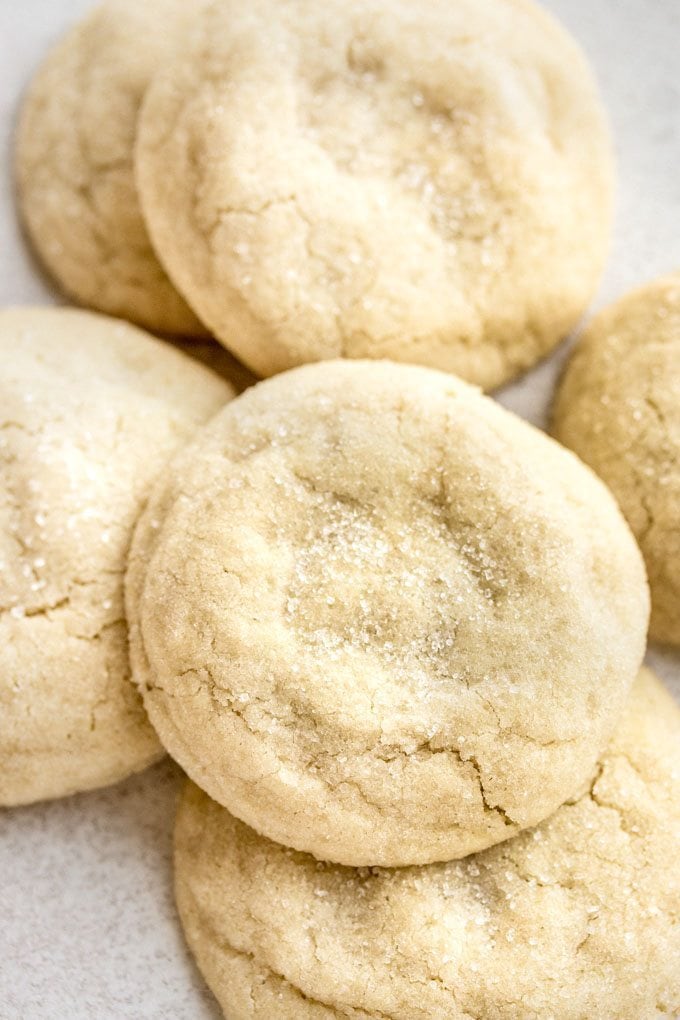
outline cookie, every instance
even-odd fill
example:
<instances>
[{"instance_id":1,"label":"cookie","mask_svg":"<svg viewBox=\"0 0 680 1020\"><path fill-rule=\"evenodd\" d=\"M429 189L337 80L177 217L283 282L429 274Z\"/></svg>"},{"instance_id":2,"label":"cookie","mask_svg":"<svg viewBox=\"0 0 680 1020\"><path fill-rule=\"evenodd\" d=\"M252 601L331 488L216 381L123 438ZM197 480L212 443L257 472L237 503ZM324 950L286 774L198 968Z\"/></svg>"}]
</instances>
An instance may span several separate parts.
<instances>
[{"instance_id":1,"label":"cookie","mask_svg":"<svg viewBox=\"0 0 680 1020\"><path fill-rule=\"evenodd\" d=\"M130 679L123 597L123 573L131 532L152 483L167 459L233 393L226 383L178 352L127 324L91 313L59 309L13 309L0 312L0 772L0 804L12 806L109 784L148 765L163 752Z\"/></svg>"},{"instance_id":2,"label":"cookie","mask_svg":"<svg viewBox=\"0 0 680 1020\"><path fill-rule=\"evenodd\" d=\"M107 0L66 36L51 53L31 84L21 115L17 153L17 174L22 214L32 240L46 267L70 296L81 303L158 331L193 335L207 332L169 280L154 254L138 204L133 171L133 150L138 108L152 74L174 57L196 8L179 0Z\"/></svg>"},{"instance_id":3,"label":"cookie","mask_svg":"<svg viewBox=\"0 0 680 1020\"><path fill-rule=\"evenodd\" d=\"M261 377L304 363L342 356L416 362L451 371L488 389L509 380L548 352L578 321L601 274L610 232L613 166L605 120L590 70L576 44L556 22L527 0L397 0L334 0L320 5L309 0L255 0L248 4L212 0L179 59L159 73L147 94L140 119L136 166L143 208L156 249L178 287L218 338Z\"/></svg>"},{"instance_id":4,"label":"cookie","mask_svg":"<svg viewBox=\"0 0 680 1020\"><path fill-rule=\"evenodd\" d=\"M165 473L139 522L132 545L126 586L133 672L153 724L167 749L198 784L245 822L279 842L343 864L403 865L459 857L499 841L551 814L591 773L612 732L643 655L648 616L648 594L639 550L606 488L573 455L466 384L436 370L381 362L339 360L300 368L253 387L219 414Z\"/></svg>"},{"instance_id":5,"label":"cookie","mask_svg":"<svg viewBox=\"0 0 680 1020\"><path fill-rule=\"evenodd\" d=\"M575 450L603 479L615 495L641 547L645 559L652 593L651 635L658 640L680 645L680 272L658 280L630 294L599 314L578 344L561 382L554 408L554 432L561 442Z\"/></svg>"},{"instance_id":6,"label":"cookie","mask_svg":"<svg viewBox=\"0 0 680 1020\"><path fill-rule=\"evenodd\" d=\"M649 1020L660 1015L674 1017L680 1005L680 712L655 677L643 670L618 729L589 787L537 828L464 861L399 870L353 869L323 864L258 836L191 784L187 784L178 812L175 842L177 900L187 940L206 979L229 1019L310 1020L389 1018L393 1020L594 1020Z\"/></svg>"}]
</instances>

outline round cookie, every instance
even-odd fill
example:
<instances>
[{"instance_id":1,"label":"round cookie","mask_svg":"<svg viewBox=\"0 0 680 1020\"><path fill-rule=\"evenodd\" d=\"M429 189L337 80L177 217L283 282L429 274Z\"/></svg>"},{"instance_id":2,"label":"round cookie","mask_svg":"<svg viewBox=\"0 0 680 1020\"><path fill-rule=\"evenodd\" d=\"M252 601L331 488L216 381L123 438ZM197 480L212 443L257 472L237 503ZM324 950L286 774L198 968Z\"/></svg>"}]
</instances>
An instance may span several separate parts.
<instances>
[{"instance_id":1,"label":"round cookie","mask_svg":"<svg viewBox=\"0 0 680 1020\"><path fill-rule=\"evenodd\" d=\"M195 6L178 0L108 0L68 33L50 54L31 85L22 112L18 135L17 172L21 210L32 240L42 260L67 293L81 303L158 331L193 335L207 332L169 280L154 254L139 207L133 173L133 151L138 109L152 74L173 58L195 13Z\"/></svg>"},{"instance_id":2,"label":"round cookie","mask_svg":"<svg viewBox=\"0 0 680 1020\"><path fill-rule=\"evenodd\" d=\"M213 332L259 375L266 376L303 363L342 356L386 358L443 368L486 388L498 386L539 360L576 324L589 301L603 266L610 231L613 166L604 116L590 70L576 44L559 25L529 0L397 0L331 0L255 0L248 4L212 0L181 57L153 80L140 116L136 165L142 206L156 248L173 280Z\"/></svg>"},{"instance_id":3,"label":"round cookie","mask_svg":"<svg viewBox=\"0 0 680 1020\"><path fill-rule=\"evenodd\" d=\"M238 817L274 840L340 863L398 865L459 857L502 840L549 815L587 779L610 736L643 656L648 617L648 595L640 553L608 490L571 453L457 379L431 369L370 361L335 361L297 369L249 389L214 419L164 474L134 532L126 585L133 674L162 743L197 783Z\"/></svg>"},{"instance_id":4,"label":"round cookie","mask_svg":"<svg viewBox=\"0 0 680 1020\"><path fill-rule=\"evenodd\" d=\"M615 495L641 547L647 567L652 596L651 636L659 640L680 645L680 272L656 281L624 297L596 317L577 346L562 380L554 408L554 431L559 440L577 452L603 479Z\"/></svg>"},{"instance_id":5,"label":"round cookie","mask_svg":"<svg viewBox=\"0 0 680 1020\"><path fill-rule=\"evenodd\" d=\"M177 900L187 939L206 979L230 1020L313 1020L388 1018L392 1020L594 1020L647 1020L659 1016L675 1017L680 1005L680 712L655 677L643 670L620 725L589 787L537 828L464 861L399 870L351 869L321 863L261 838L188 783L177 816L175 851Z\"/></svg>"},{"instance_id":6,"label":"round cookie","mask_svg":"<svg viewBox=\"0 0 680 1020\"><path fill-rule=\"evenodd\" d=\"M152 483L167 459L233 392L226 383L178 352L129 325L91 313L59 309L13 309L0 312L0 794L0 805L22 804L105 785L145 767L163 752L130 679L123 597L123 571L132 529Z\"/></svg>"}]
</instances>

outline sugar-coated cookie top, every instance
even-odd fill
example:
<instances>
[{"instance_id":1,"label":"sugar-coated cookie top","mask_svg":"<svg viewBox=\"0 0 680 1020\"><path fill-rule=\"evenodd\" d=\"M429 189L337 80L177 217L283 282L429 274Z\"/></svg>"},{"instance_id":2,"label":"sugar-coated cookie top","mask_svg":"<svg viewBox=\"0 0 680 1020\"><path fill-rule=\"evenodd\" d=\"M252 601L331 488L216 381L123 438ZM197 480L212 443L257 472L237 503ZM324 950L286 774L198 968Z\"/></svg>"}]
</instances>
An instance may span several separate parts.
<instances>
[{"instance_id":1,"label":"sugar-coated cookie top","mask_svg":"<svg viewBox=\"0 0 680 1020\"><path fill-rule=\"evenodd\" d=\"M294 370L250 389L214 419L164 476L141 519L132 548L127 588L134 670L152 720L169 751L210 794L269 837L342 863L403 864L463 856L546 817L587 778L612 731L643 655L649 598L639 552L608 491L573 455L461 381L433 370L381 362L338 361Z\"/></svg>"},{"instance_id":2,"label":"sugar-coated cookie top","mask_svg":"<svg viewBox=\"0 0 680 1020\"><path fill-rule=\"evenodd\" d=\"M181 57L156 77L145 100L138 135L137 173L143 207L154 243L174 279L215 334L261 376L303 363L336 357L385 357L447 369L487 388L502 383L537 360L577 322L594 290L604 259L611 217L612 161L604 117L589 68L573 39L535 4L513 0L334 0L322 4L312 0L212 0L197 21Z\"/></svg>"},{"instance_id":3,"label":"sugar-coated cookie top","mask_svg":"<svg viewBox=\"0 0 680 1020\"><path fill-rule=\"evenodd\" d=\"M0 310L0 804L22 803L104 785L145 766L162 751L130 680L123 602L123 573L131 532L151 484L170 455L234 393L227 384L174 349L124 322L85 312L51 308Z\"/></svg>"}]
</instances>

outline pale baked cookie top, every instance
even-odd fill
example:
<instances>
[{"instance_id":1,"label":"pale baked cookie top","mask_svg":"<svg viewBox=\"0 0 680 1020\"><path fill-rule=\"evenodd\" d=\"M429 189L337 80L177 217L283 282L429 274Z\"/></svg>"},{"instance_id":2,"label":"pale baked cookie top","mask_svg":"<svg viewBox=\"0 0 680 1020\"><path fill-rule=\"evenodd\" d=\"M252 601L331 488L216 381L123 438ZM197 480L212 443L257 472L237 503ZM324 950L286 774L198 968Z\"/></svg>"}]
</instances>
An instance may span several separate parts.
<instances>
[{"instance_id":1,"label":"pale baked cookie top","mask_svg":"<svg viewBox=\"0 0 680 1020\"><path fill-rule=\"evenodd\" d=\"M163 476L138 524L126 584L133 670L152 721L167 749L208 793L269 838L341 863L397 865L464 856L543 819L585 782L610 736L643 655L648 616L648 596L640 552L606 488L571 453L457 379L430 369L369 361L338 361L298 369L249 389L214 419Z\"/></svg>"},{"instance_id":2,"label":"pale baked cookie top","mask_svg":"<svg viewBox=\"0 0 680 1020\"><path fill-rule=\"evenodd\" d=\"M619 300L597 316L579 343L562 380L554 408L554 431L561 441L576 451L603 478L615 495L644 553L652 595L651 635L657 639L680 645L680 272L655 281Z\"/></svg>"},{"instance_id":3,"label":"pale baked cookie top","mask_svg":"<svg viewBox=\"0 0 680 1020\"><path fill-rule=\"evenodd\" d=\"M229 386L200 365L127 324L90 313L58 309L19 309L0 311L0 805L25 803L107 784L146 766L163 750L147 720L138 694L130 682L122 578L131 532L151 484L172 452L233 394Z\"/></svg>"},{"instance_id":4,"label":"pale baked cookie top","mask_svg":"<svg viewBox=\"0 0 680 1020\"><path fill-rule=\"evenodd\" d=\"M107 0L82 21L54 48L32 82L21 114L16 162L22 215L41 259L70 296L84 304L161 332L195 334L207 332L170 282L154 254L138 204L133 171L133 151L138 109L152 74L169 62L182 44L197 5L174 0Z\"/></svg>"},{"instance_id":5,"label":"pale baked cookie top","mask_svg":"<svg viewBox=\"0 0 680 1020\"><path fill-rule=\"evenodd\" d=\"M537 828L464 861L391 871L327 866L261 838L188 783L179 809L176 831L176 891L186 936L200 967L230 1020L328 1020L346 1016L359 1020L595 1020L650 1020L658 1016L675 1017L680 1005L680 712L651 673L642 671L620 725L589 786Z\"/></svg>"},{"instance_id":6,"label":"pale baked cookie top","mask_svg":"<svg viewBox=\"0 0 680 1020\"><path fill-rule=\"evenodd\" d=\"M212 0L180 58L157 76L145 100L138 135L137 168L142 204L156 248L177 285L217 336L260 375L332 357L383 357L441 367L487 388L499 385L535 362L572 328L586 307L602 268L610 229L613 167L605 121L590 70L576 44L559 25L529 0L334 0L323 4L310 0Z\"/></svg>"}]
</instances>

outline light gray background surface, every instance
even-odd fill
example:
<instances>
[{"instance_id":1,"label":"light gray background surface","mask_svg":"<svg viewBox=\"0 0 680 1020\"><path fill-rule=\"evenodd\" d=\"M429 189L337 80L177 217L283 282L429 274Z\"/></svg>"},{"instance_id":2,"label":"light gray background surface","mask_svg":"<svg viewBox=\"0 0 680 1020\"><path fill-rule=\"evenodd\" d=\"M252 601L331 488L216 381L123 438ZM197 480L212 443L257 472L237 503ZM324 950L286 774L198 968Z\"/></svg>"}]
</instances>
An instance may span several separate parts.
<instances>
[{"instance_id":1,"label":"light gray background surface","mask_svg":"<svg viewBox=\"0 0 680 1020\"><path fill-rule=\"evenodd\" d=\"M184 949L171 896L171 830L179 770L166 762L114 788L30 808L0 812L0 1020L217 1020L221 1014ZM677 0L550 0L546 4L580 40L594 63L611 117L619 159L620 181L618 218L611 260L596 305L601 305L642 282L680 266L680 4ZM21 91L51 42L92 5L88 0L0 0L0 304L59 301L34 265L16 226L11 177L12 132ZM503 403L542 426L563 351L499 396ZM680 696L680 657L653 651L652 662Z\"/></svg>"}]
</instances>

